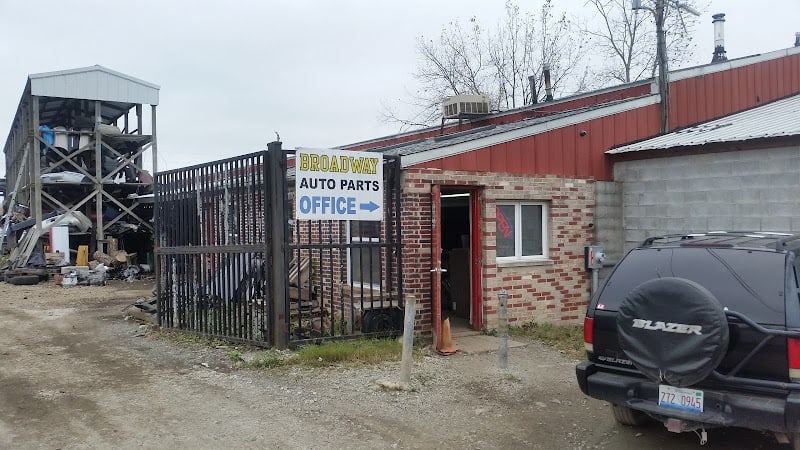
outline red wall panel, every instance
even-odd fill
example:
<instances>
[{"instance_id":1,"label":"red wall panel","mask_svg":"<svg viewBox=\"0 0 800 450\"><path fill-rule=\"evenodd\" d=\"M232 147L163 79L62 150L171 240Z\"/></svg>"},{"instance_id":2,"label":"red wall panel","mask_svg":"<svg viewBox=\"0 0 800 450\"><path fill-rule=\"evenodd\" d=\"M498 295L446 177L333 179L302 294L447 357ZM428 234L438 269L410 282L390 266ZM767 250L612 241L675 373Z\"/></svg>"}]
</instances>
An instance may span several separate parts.
<instances>
[{"instance_id":1,"label":"red wall panel","mask_svg":"<svg viewBox=\"0 0 800 450\"><path fill-rule=\"evenodd\" d=\"M507 166L504 168L513 167L517 168L519 172L522 164L522 156L523 140L516 140L509 143L506 147L506 151L508 156L506 160ZM503 170L495 170L501 172ZM498 169L502 169L500 166Z\"/></svg>"},{"instance_id":2,"label":"red wall panel","mask_svg":"<svg viewBox=\"0 0 800 450\"><path fill-rule=\"evenodd\" d=\"M430 167L445 170L471 170L521 174L544 175L611 180L612 168L604 152L613 147L655 136L660 132L659 104L653 104L633 110L622 112L507 142L493 145L487 148L419 164L414 166L420 168ZM670 129L681 128L717 118L800 92L800 54L775 60L765 61L727 70L674 81L670 86ZM577 107L593 99L631 94L634 88L549 105L533 110L521 111L520 115L560 110L568 106ZM514 115L505 115L497 119L507 120ZM581 129L587 132L585 136L580 136ZM640 89L650 86L636 86Z\"/></svg>"},{"instance_id":3,"label":"red wall panel","mask_svg":"<svg viewBox=\"0 0 800 450\"><path fill-rule=\"evenodd\" d=\"M547 147L548 151L551 155L550 166L552 170L558 173L565 173L564 160L564 156L563 133L547 133Z\"/></svg>"}]
</instances>

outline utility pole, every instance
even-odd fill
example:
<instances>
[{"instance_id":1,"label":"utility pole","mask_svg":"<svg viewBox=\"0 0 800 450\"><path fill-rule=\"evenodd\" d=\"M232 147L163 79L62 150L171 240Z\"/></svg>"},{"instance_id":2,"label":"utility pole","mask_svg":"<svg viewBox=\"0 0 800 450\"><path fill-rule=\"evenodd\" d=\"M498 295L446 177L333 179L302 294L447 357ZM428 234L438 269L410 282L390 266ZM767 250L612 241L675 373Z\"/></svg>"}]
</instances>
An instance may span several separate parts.
<instances>
[{"instance_id":1,"label":"utility pole","mask_svg":"<svg viewBox=\"0 0 800 450\"><path fill-rule=\"evenodd\" d=\"M657 58L659 70L658 73L658 82L660 98L660 114L661 132L665 133L669 131L668 116L669 92L668 69L668 63L666 45L666 40L664 27L665 15L665 0L656 0L656 6L654 12L656 25L657 43Z\"/></svg>"},{"instance_id":2,"label":"utility pole","mask_svg":"<svg viewBox=\"0 0 800 450\"><path fill-rule=\"evenodd\" d=\"M656 26L657 42L657 54L656 61L658 68L658 87L660 98L660 116L661 132L665 133L669 131L668 115L669 113L669 95L668 62L665 29L666 12L667 2L669 2L676 8L685 10L699 17L700 13L690 6L675 0L654 0L654 8L642 6L642 0L632 0L632 9L635 11L639 9L643 9L651 11L654 16Z\"/></svg>"}]
</instances>

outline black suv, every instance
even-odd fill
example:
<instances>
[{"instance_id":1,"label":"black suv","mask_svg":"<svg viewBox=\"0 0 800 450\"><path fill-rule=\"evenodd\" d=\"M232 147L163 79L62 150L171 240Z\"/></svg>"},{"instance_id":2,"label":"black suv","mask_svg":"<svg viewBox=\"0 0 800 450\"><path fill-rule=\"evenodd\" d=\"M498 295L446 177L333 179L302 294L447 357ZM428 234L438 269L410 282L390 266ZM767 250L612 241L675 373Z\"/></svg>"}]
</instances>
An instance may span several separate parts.
<instances>
[{"instance_id":1,"label":"black suv","mask_svg":"<svg viewBox=\"0 0 800 450\"><path fill-rule=\"evenodd\" d=\"M800 450L800 290L798 286L800 235L759 232L714 232L649 238L622 259L590 302L584 324L584 338L588 358L576 367L578 383L586 395L610 402L614 418L624 425L638 425L651 418L662 422L673 432L696 431L703 445L707 439L706 428L733 426L773 432L780 443L792 443L794 449Z\"/></svg>"}]
</instances>

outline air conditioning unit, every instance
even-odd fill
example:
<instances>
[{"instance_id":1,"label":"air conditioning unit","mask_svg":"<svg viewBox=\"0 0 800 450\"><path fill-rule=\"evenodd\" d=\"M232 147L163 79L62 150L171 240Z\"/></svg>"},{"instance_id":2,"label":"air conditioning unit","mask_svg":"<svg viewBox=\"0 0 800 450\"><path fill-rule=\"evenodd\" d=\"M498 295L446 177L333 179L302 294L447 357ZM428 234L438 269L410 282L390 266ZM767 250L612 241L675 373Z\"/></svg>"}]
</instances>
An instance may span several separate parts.
<instances>
[{"instance_id":1,"label":"air conditioning unit","mask_svg":"<svg viewBox=\"0 0 800 450\"><path fill-rule=\"evenodd\" d=\"M471 118L489 114L489 100L487 96L483 95L456 95L445 99L443 103L443 119L458 119Z\"/></svg>"}]
</instances>

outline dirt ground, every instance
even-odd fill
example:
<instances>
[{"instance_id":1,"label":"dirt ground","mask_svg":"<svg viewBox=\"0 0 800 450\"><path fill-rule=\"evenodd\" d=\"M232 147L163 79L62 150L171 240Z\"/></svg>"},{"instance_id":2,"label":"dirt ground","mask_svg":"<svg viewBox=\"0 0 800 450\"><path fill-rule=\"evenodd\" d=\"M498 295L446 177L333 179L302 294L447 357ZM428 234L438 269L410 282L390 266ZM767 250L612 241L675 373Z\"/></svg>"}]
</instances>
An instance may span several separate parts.
<instances>
[{"instance_id":1,"label":"dirt ground","mask_svg":"<svg viewBox=\"0 0 800 450\"><path fill-rule=\"evenodd\" d=\"M605 403L584 396L577 387L574 374L575 361L536 342L509 351L509 370L498 371L496 353L427 357L415 364L412 376L413 393L379 389L375 380L398 380L399 364L360 368L250 370L236 368L228 356L229 349L177 343L156 332L147 332L134 320L124 320L122 309L137 298L150 296L150 282L116 282L108 286L63 288L50 283L27 287L1 284L0 309L0 448L82 449L107 448L258 448L305 449L342 448L565 449L674 449L701 448L695 434L671 434L660 424L635 429L615 424ZM709 442L703 449L782 449L771 435L745 430L709 430Z\"/></svg>"}]
</instances>

